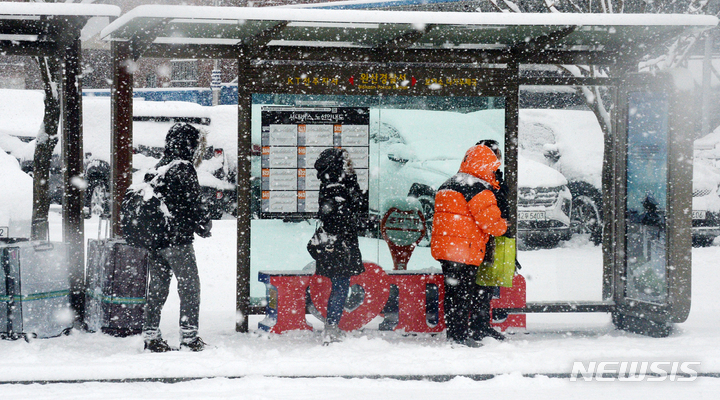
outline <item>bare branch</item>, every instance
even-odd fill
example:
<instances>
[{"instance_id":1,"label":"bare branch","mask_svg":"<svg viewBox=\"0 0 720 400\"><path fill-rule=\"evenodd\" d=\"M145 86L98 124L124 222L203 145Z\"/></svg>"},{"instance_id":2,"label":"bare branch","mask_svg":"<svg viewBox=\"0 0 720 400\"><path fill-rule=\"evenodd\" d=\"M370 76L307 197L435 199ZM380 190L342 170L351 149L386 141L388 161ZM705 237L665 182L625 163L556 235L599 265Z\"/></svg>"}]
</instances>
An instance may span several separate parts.
<instances>
[{"instance_id":1,"label":"bare branch","mask_svg":"<svg viewBox=\"0 0 720 400\"><path fill-rule=\"evenodd\" d=\"M579 13L582 13L583 11L580 6L575 3L576 2L572 0L568 0L568 1L573 8Z\"/></svg>"},{"instance_id":2,"label":"bare branch","mask_svg":"<svg viewBox=\"0 0 720 400\"><path fill-rule=\"evenodd\" d=\"M506 6L508 6L512 12L520 13L522 12L520 8L515 3L510 0L503 0Z\"/></svg>"},{"instance_id":3,"label":"bare branch","mask_svg":"<svg viewBox=\"0 0 720 400\"><path fill-rule=\"evenodd\" d=\"M555 7L556 1L554 0L544 0L545 5L548 9L550 12L559 13L560 11Z\"/></svg>"},{"instance_id":4,"label":"bare branch","mask_svg":"<svg viewBox=\"0 0 720 400\"><path fill-rule=\"evenodd\" d=\"M709 2L709 0L692 0L688 5L688 13L693 14L699 14L703 13L706 7Z\"/></svg>"}]
</instances>

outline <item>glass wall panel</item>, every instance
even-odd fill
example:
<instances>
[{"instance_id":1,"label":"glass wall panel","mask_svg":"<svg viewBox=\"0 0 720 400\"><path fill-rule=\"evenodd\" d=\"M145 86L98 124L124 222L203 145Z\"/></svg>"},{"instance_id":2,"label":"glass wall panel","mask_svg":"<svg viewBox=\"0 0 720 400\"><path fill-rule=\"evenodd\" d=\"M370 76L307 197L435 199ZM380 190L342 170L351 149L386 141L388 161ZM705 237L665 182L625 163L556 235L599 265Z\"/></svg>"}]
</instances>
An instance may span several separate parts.
<instances>
[{"instance_id":1,"label":"glass wall panel","mask_svg":"<svg viewBox=\"0 0 720 400\"><path fill-rule=\"evenodd\" d=\"M666 248L667 173L668 135L668 114L669 104L667 95L644 92L629 93L627 173L627 213L626 222L627 228L626 243L627 249L626 294L628 298L663 304L667 298Z\"/></svg>"},{"instance_id":2,"label":"glass wall panel","mask_svg":"<svg viewBox=\"0 0 720 400\"><path fill-rule=\"evenodd\" d=\"M311 267L313 261L305 248L317 225L315 221L317 180L312 164L323 146L339 146L349 150L356 166L361 187L367 191L367 209L366 228L359 240L364 260L376 263L386 270L392 270L395 264L380 229L385 213L391 205L404 204L420 209L431 229L435 189L457 171L466 150L481 139L494 139L504 144L504 99L492 97L417 97L381 96L271 95L257 94L253 96L252 121L252 139L253 145L252 172L251 297L256 305L265 295L265 286L256 280L260 270L299 270ZM440 268L430 253L429 240L426 236L414 250L406 267L410 270ZM302 125L297 119L301 113L313 120ZM366 144L358 138L367 125ZM357 116L365 110L369 113L367 122ZM345 138L349 131L358 133L348 142ZM322 117L318 110L326 110L328 116ZM322 125L336 126L334 139L332 129ZM332 117L337 114L347 113L344 117ZM327 124L317 119L327 117Z\"/></svg>"},{"instance_id":3,"label":"glass wall panel","mask_svg":"<svg viewBox=\"0 0 720 400\"><path fill-rule=\"evenodd\" d=\"M596 115L589 107L587 93L594 93L610 111L612 97L607 87L522 86L520 98L518 157L518 260L522 267L520 272L527 280L527 302L603 301L603 294L602 211L602 180L604 152L604 133Z\"/></svg>"}]
</instances>

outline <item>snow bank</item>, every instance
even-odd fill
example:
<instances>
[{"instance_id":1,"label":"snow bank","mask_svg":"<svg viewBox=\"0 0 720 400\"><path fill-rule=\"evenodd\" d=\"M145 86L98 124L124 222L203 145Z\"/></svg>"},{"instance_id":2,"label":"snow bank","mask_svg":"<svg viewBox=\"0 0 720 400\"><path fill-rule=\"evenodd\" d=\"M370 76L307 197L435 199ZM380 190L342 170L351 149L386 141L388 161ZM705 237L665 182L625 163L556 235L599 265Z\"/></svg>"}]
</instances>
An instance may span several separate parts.
<instances>
[{"instance_id":1,"label":"snow bank","mask_svg":"<svg viewBox=\"0 0 720 400\"><path fill-rule=\"evenodd\" d=\"M33 181L31 177L21 171L18 161L12 156L8 154L0 148L0 190L0 227L9 227L9 237L30 237L30 224L32 217L32 191Z\"/></svg>"},{"instance_id":2,"label":"snow bank","mask_svg":"<svg viewBox=\"0 0 720 400\"><path fill-rule=\"evenodd\" d=\"M42 123L44 106L43 104L44 96L42 91L24 90L4 89L0 91L0 133L16 136L36 136L39 129Z\"/></svg>"}]
</instances>

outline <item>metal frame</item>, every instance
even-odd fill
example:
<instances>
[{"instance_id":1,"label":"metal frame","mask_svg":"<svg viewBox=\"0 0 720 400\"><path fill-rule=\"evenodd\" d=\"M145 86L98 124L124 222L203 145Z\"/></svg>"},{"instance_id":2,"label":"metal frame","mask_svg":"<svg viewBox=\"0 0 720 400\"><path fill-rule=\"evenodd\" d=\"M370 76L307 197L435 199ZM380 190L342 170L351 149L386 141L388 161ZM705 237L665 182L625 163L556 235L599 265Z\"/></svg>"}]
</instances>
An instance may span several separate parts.
<instances>
[{"instance_id":1,"label":"metal frame","mask_svg":"<svg viewBox=\"0 0 720 400\"><path fill-rule=\"evenodd\" d=\"M612 298L615 306L614 313L637 318L649 319L659 324L685 321L689 315L691 300L691 219L687 217L687 205L692 203L692 165L688 160L693 160L692 143L695 133L688 121L697 119L698 110L693 109L692 92L679 90L675 87L672 77L666 74L651 77L647 75L630 75L617 95L622 99L626 99L629 93L640 91L669 93L670 111L668 118L667 213L667 256L666 265L672 270L668 275L668 297L666 303L662 305L625 298L626 281L626 243L622 241L614 241L607 249L614 265ZM612 191L616 193L627 193L627 164L626 151L619 154L614 162L616 173ZM624 196L616 196L613 203L615 214L624 217L605 222L616 232L627 232L626 223L627 207ZM626 119L619 118L616 137L618 149L627 149L628 128ZM621 101L618 113L625 116L630 112L627 102Z\"/></svg>"},{"instance_id":2,"label":"metal frame","mask_svg":"<svg viewBox=\"0 0 720 400\"><path fill-rule=\"evenodd\" d=\"M517 192L518 93L520 85L530 84L595 85L619 86L626 73L609 78L579 78L561 79L520 77L520 64L584 64L613 65L629 72L649 46L657 45L688 30L704 30L716 25L717 18L704 16L653 16L653 20L638 16L607 16L583 14L556 14L552 16L421 12L405 14L389 11L293 10L292 14L272 8L198 7L171 7L141 6L122 17L103 31L103 35L114 43L113 141L116 155L113 165L113 232L119 235L118 206L127 187L131 161L127 155L132 129L132 78L122 65L127 59L136 60L141 57L178 58L233 58L238 60L238 140L237 309L240 316L263 312L250 306L250 158L251 146L250 119L253 93L397 95L394 89L361 89L345 84L336 87L292 85L282 81L283 74L325 74L345 80L353 71L390 69L410 71L419 76L430 73L486 77L477 88L445 87L432 93L420 87L404 90L401 95L429 95L476 96L485 93L505 96L506 152L507 179L511 192ZM334 41L322 31L329 26L340 27L358 22L375 24L402 33L371 43ZM538 303L513 311L532 312L615 312L615 303L611 300L597 303ZM619 175L618 135L613 134L606 142L605 183L605 200L618 200L624 188L613 186L611 178ZM431 41L435 29L457 29L461 38L466 27L470 29L469 40L488 40L471 46L441 45ZM617 269L616 258L604 256L604 298L611 299L612 284L622 277L612 275ZM606 217L604 248L618 249L616 238L622 227L611 224ZM647 24L642 26L645 36L626 41L612 33L626 30L629 36L637 33L638 17ZM297 34L299 28L307 42L285 44L285 35ZM248 331L248 318L239 318L235 325L238 331ZM606 216L618 211L619 205L608 201ZM483 29L497 29L497 35L488 37ZM232 28L232 21L243 20L242 27ZM510 197L511 209L516 210L516 198ZM546 25L537 21L547 17L552 18ZM174 32L190 36L180 40ZM420 20L423 27L413 26L414 20ZM495 45L500 38L506 43L502 46ZM257 28L252 34L244 31Z\"/></svg>"}]
</instances>

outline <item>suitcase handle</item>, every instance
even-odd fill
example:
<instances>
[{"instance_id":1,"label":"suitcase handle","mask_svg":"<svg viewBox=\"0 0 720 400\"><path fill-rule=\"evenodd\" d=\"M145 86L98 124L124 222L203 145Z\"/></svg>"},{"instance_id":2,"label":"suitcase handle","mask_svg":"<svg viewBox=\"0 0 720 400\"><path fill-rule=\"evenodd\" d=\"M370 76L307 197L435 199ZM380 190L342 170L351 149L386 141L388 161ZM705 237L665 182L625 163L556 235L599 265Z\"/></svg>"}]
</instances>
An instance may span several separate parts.
<instances>
[{"instance_id":1,"label":"suitcase handle","mask_svg":"<svg viewBox=\"0 0 720 400\"><path fill-rule=\"evenodd\" d=\"M98 240L101 240L101 236L102 230L103 220L105 220L105 238L108 239L110 238L110 229L109 225L110 221L109 217L107 218L103 218L103 214L102 213L99 217L98 230Z\"/></svg>"},{"instance_id":2,"label":"suitcase handle","mask_svg":"<svg viewBox=\"0 0 720 400\"><path fill-rule=\"evenodd\" d=\"M37 251L49 251L54 249L54 245L50 242L43 242L33 246L34 250Z\"/></svg>"}]
</instances>

